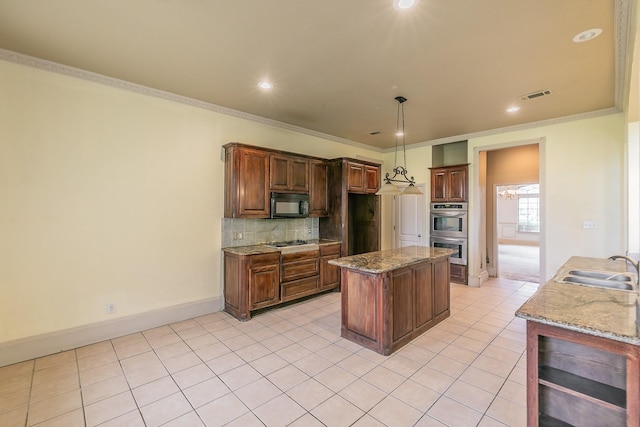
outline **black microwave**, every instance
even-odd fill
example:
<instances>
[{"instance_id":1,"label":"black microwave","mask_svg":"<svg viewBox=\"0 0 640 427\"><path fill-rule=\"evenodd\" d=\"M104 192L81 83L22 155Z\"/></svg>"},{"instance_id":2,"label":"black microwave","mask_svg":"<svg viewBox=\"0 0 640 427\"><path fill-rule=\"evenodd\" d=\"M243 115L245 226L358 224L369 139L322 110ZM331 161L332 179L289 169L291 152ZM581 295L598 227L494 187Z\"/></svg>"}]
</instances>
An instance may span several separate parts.
<instances>
[{"instance_id":1,"label":"black microwave","mask_svg":"<svg viewBox=\"0 0 640 427\"><path fill-rule=\"evenodd\" d=\"M309 196L305 194L275 193L271 193L271 218L297 218L308 217L309 213Z\"/></svg>"}]
</instances>

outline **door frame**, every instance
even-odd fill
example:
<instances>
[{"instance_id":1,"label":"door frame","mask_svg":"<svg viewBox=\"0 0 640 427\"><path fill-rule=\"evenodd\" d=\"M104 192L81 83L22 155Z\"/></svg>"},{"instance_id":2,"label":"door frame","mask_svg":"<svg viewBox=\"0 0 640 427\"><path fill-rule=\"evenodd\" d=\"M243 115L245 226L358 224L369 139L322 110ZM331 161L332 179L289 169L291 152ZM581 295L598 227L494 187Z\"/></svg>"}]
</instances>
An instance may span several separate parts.
<instances>
[{"instance_id":1,"label":"door frame","mask_svg":"<svg viewBox=\"0 0 640 427\"><path fill-rule=\"evenodd\" d=\"M423 217L421 239L420 245L424 246L429 246L429 235L427 226L429 222L427 217L429 213L429 209L427 209L426 187L425 183L414 184L422 193L422 195L417 195L416 197L424 198L422 204L424 209L422 213ZM399 198L402 194L396 194L393 199L392 218L393 229L392 236L392 248L398 248L398 244L399 238L398 234L400 218L397 217L397 213L399 208ZM409 185L398 185L398 188L402 190ZM410 195L405 197L414 197Z\"/></svg>"}]
</instances>

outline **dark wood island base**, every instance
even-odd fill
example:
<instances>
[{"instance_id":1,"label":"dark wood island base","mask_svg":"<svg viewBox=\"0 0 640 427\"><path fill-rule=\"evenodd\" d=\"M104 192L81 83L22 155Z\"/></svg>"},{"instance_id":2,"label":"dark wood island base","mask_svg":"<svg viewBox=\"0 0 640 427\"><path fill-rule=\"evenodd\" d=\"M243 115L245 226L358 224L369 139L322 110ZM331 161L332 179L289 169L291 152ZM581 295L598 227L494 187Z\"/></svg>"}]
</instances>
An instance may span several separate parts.
<instances>
[{"instance_id":1,"label":"dark wood island base","mask_svg":"<svg viewBox=\"0 0 640 427\"><path fill-rule=\"evenodd\" d=\"M342 299L342 319L341 336L383 355L389 355L449 316L450 310L449 260L451 251L446 249L412 246L398 249L363 254L338 259L329 262L341 267Z\"/></svg>"}]
</instances>

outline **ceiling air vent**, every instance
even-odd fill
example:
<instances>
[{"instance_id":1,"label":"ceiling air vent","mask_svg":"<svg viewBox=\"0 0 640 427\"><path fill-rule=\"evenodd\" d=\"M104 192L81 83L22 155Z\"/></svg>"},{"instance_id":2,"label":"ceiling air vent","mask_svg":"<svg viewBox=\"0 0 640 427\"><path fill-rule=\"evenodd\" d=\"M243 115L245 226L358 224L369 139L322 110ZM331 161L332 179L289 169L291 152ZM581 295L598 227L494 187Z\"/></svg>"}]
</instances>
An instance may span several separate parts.
<instances>
[{"instance_id":1,"label":"ceiling air vent","mask_svg":"<svg viewBox=\"0 0 640 427\"><path fill-rule=\"evenodd\" d=\"M368 135L377 135L383 133L380 131L373 131L368 133L370 134Z\"/></svg>"},{"instance_id":2,"label":"ceiling air vent","mask_svg":"<svg viewBox=\"0 0 640 427\"><path fill-rule=\"evenodd\" d=\"M552 95L554 93L550 90L542 90L544 91L539 91L524 95L520 97L521 102L522 101L526 101L546 96Z\"/></svg>"}]
</instances>

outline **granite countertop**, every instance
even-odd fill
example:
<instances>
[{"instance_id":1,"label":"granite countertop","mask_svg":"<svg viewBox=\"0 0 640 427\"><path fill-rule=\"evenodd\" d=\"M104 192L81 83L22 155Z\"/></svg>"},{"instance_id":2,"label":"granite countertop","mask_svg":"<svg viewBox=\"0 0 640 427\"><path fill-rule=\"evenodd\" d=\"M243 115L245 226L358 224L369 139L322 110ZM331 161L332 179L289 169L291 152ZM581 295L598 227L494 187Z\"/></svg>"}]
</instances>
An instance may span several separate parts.
<instances>
[{"instance_id":1,"label":"granite countertop","mask_svg":"<svg viewBox=\"0 0 640 427\"><path fill-rule=\"evenodd\" d=\"M537 292L517 310L516 316L532 321L640 346L640 335L636 323L638 292L609 289L560 282L562 274L570 269L593 270L616 273L627 272L626 264L620 261L611 261L607 259L580 257L571 257L551 280L539 288Z\"/></svg>"},{"instance_id":2,"label":"granite countertop","mask_svg":"<svg viewBox=\"0 0 640 427\"><path fill-rule=\"evenodd\" d=\"M418 246L409 246L400 248L361 254L330 260L329 264L360 271L372 273L381 273L397 269L424 261L450 256L456 251L448 249Z\"/></svg>"},{"instance_id":3,"label":"granite countertop","mask_svg":"<svg viewBox=\"0 0 640 427\"><path fill-rule=\"evenodd\" d=\"M243 246L222 248L223 251L237 255L253 255L269 253L277 253L281 252L281 248L270 247L265 244L257 244L255 245ZM324 245L335 244L339 244L339 241L324 239L309 239L311 240L306 240L308 244L316 244L320 246Z\"/></svg>"}]
</instances>

